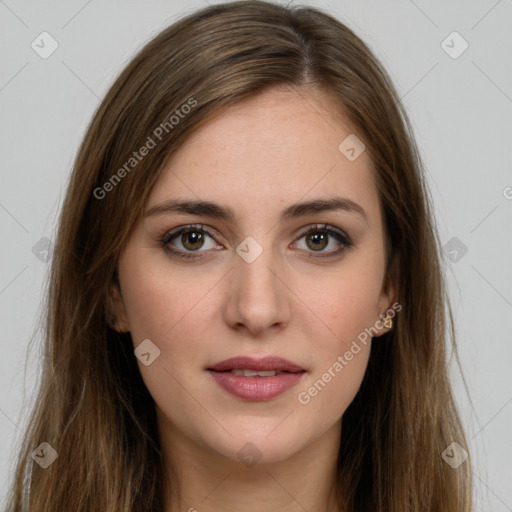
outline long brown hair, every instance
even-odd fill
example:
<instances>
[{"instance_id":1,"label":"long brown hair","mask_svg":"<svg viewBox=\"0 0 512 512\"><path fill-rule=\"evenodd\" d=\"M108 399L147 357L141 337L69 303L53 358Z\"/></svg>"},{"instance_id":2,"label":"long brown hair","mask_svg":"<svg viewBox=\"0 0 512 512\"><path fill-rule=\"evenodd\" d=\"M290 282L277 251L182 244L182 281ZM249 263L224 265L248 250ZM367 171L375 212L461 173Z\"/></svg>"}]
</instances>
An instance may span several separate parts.
<instances>
[{"instance_id":1,"label":"long brown hair","mask_svg":"<svg viewBox=\"0 0 512 512\"><path fill-rule=\"evenodd\" d=\"M400 283L398 300L404 307L395 318L395 327L374 344L363 383L343 417L337 480L339 498L345 510L381 512L437 511L464 512L473 510L470 458L454 469L443 460L442 453L452 441L467 446L448 377L447 349L456 350L453 322L441 264L441 250L421 160L406 113L388 75L366 45L344 24L318 9L304 6L287 7L262 1L240 1L209 6L182 18L152 39L122 71L94 115L75 160L60 219L51 268L47 301L43 368L37 396L18 459L7 506L10 511L136 512L163 511L164 485L175 485L165 477L156 424L154 403L140 375L129 334L119 334L109 328L106 316L109 286L116 280L117 260L145 206L146 200L166 161L193 132L234 103L271 87L288 86L301 90L311 87L328 92L357 129L371 156L373 175L383 209L389 250L388 262L397 261ZM30 455L44 441L59 453L57 459L44 470ZM142 159L133 156L144 144L148 150Z\"/></svg>"}]
</instances>

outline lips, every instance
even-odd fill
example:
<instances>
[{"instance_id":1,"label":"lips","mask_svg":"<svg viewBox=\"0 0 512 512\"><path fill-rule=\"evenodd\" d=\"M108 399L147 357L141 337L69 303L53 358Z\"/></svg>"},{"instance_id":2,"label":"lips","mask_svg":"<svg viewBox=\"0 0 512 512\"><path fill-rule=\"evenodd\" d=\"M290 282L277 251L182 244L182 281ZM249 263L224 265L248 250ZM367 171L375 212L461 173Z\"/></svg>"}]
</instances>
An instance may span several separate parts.
<instances>
[{"instance_id":1,"label":"lips","mask_svg":"<svg viewBox=\"0 0 512 512\"><path fill-rule=\"evenodd\" d=\"M303 368L292 362L278 357L268 356L261 359L257 359L249 357L236 357L222 361L208 368L208 372L223 390L231 395L246 401L260 401L269 400L278 396L297 384L306 372Z\"/></svg>"},{"instance_id":2,"label":"lips","mask_svg":"<svg viewBox=\"0 0 512 512\"><path fill-rule=\"evenodd\" d=\"M220 372L226 371L237 370L268 371L274 370L277 372L286 372L293 373L305 371L302 367L288 360L279 357L269 356L260 359L244 356L234 357L220 362L208 368L208 370Z\"/></svg>"}]
</instances>

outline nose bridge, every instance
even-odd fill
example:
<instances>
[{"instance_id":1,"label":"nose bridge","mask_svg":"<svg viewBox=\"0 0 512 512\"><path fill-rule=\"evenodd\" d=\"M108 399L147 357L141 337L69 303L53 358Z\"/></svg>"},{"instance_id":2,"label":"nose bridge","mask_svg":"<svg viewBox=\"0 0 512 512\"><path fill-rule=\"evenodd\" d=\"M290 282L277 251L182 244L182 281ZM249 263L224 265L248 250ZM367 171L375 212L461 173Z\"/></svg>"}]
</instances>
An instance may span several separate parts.
<instances>
[{"instance_id":1,"label":"nose bridge","mask_svg":"<svg viewBox=\"0 0 512 512\"><path fill-rule=\"evenodd\" d=\"M257 240L249 235L239 245L236 249L238 257L235 261L235 269L240 290L249 295L255 298L262 293L268 295L267 300L270 300L278 291L276 272L275 268L279 267L278 255L275 254L271 236L260 236Z\"/></svg>"},{"instance_id":2,"label":"nose bridge","mask_svg":"<svg viewBox=\"0 0 512 512\"><path fill-rule=\"evenodd\" d=\"M259 331L279 323L287 323L289 316L286 289L279 275L283 267L280 263L279 255L274 249L271 236L262 236L257 240L249 236L242 241L236 249L237 255L234 261L234 267L231 273L230 308L229 307L230 322L236 324L243 324L252 331Z\"/></svg>"}]
</instances>

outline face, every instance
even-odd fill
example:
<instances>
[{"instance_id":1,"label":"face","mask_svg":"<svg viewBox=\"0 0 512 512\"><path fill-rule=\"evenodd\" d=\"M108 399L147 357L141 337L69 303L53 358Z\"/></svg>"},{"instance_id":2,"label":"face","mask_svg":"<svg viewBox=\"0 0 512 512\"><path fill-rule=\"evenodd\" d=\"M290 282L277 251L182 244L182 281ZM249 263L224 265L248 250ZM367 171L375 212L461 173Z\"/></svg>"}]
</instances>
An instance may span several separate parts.
<instances>
[{"instance_id":1,"label":"face","mask_svg":"<svg viewBox=\"0 0 512 512\"><path fill-rule=\"evenodd\" d=\"M371 338L361 334L378 323L378 337L386 331L378 319L394 303L395 287L385 279L385 236L382 214L367 152L351 160L337 146L355 131L341 114L336 114L333 99L318 92L287 89L272 89L230 108L194 134L169 161L148 198L145 217L140 220L119 260L120 289L113 292L117 326L130 331L134 346L146 355L137 360L144 381L155 402L160 432L206 452L236 460L247 451L258 453L261 463L283 461L340 428L342 415L360 388L370 354ZM215 208L172 208L170 201L215 203ZM338 199L345 208L311 208L312 201L327 201ZM247 376L243 368L268 373ZM220 362L241 356L252 360L228 361L223 367ZM296 203L310 203L309 207L289 208Z\"/></svg>"}]
</instances>

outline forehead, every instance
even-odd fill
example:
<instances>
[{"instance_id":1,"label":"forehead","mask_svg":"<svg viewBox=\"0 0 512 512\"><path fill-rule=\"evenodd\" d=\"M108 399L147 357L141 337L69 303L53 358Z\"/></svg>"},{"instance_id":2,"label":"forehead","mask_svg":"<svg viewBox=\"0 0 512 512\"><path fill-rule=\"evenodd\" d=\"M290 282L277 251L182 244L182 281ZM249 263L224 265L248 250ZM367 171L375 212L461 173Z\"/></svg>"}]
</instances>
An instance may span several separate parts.
<instances>
[{"instance_id":1,"label":"forehead","mask_svg":"<svg viewBox=\"0 0 512 512\"><path fill-rule=\"evenodd\" d=\"M366 151L351 162L339 149L339 144L355 131L332 98L321 92L280 88L271 89L228 108L194 133L167 162L148 199L148 206L176 197L191 199L205 199L229 206L242 216L265 208L265 211L298 201L335 195L341 195L361 204L370 215L378 206L378 198L371 174L371 161Z\"/></svg>"}]
</instances>

